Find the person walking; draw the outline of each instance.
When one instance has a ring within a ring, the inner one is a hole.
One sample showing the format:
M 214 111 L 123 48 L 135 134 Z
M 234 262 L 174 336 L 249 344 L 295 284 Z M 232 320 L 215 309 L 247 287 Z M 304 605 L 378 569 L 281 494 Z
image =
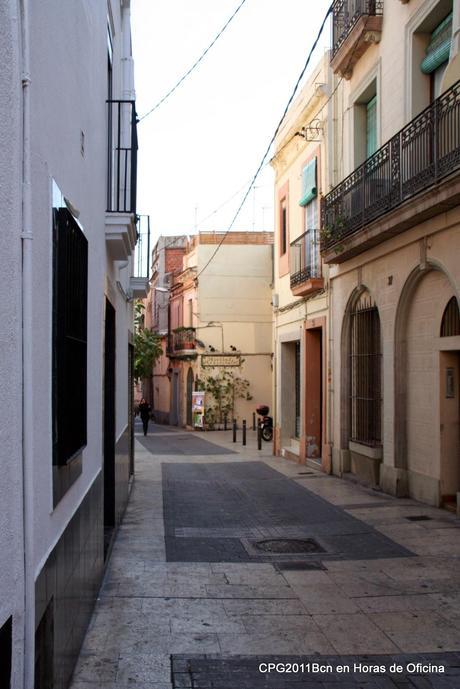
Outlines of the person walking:
M 145 398 L 142 398 L 138 407 L 142 422 L 143 426 L 144 436 L 146 436 L 148 431 L 148 425 L 150 417 L 151 407 L 146 401 Z

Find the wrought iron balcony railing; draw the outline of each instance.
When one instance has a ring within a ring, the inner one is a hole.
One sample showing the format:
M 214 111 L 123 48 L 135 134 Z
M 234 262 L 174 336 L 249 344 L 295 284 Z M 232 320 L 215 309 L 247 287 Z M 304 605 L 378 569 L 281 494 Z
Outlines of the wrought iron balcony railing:
M 137 170 L 137 152 L 138 148 L 137 133 L 137 118 L 134 100 L 110 100 L 106 102 L 108 107 L 107 190 L 107 212 L 136 214 Z
M 321 213 L 321 249 L 324 251 L 341 245 L 344 240 L 362 228 L 438 182 L 443 178 L 460 169 L 460 81 L 458 81 L 379 149 L 350 175 L 323 198 Z
M 333 30 L 332 51 L 333 57 L 346 40 L 355 25 L 361 17 L 372 16 L 378 16 L 383 14 L 383 0 L 335 0 L 333 7 Z
M 310 229 L 294 240 L 290 244 L 290 282 L 291 288 L 299 285 L 313 278 L 321 278 L 321 263 L 319 249 L 319 231 L 316 229 Z

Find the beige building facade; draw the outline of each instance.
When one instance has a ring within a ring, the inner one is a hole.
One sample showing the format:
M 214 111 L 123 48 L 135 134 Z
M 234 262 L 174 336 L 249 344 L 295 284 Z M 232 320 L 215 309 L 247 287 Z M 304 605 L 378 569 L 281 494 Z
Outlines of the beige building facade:
M 200 383 L 208 377 L 226 372 L 249 383 L 248 395 L 251 399 L 239 398 L 235 400 L 235 418 L 240 425 L 245 418 L 248 425 L 252 424 L 252 415 L 258 403 L 271 406 L 272 346 L 272 330 L 271 297 L 273 234 L 268 232 L 201 232 L 189 240 L 183 260 L 183 270 L 175 276 L 171 290 L 169 343 L 168 347 L 170 388 L 170 424 L 193 427 L 192 393 L 200 389 Z M 206 394 L 205 404 L 209 407 L 213 400 Z
M 274 453 L 303 463 L 312 462 L 330 472 L 330 448 L 328 420 L 328 358 L 327 354 L 329 297 L 328 290 L 328 268 L 322 265 L 320 250 L 320 198 L 327 188 L 328 151 L 327 147 L 328 119 L 327 97 L 331 87 L 331 74 L 328 52 L 316 67 L 291 108 L 275 142 L 275 154 L 271 162 L 275 172 L 275 215 L 274 278 L 272 299 L 274 326 L 273 333 L 275 358 L 274 365 L 273 392 L 275 404 L 274 422 L 275 426 Z
M 329 265 L 332 459 L 333 473 L 352 476 L 397 496 L 409 495 L 423 502 L 455 509 L 460 487 L 459 381 L 460 371 L 460 84 L 459 49 L 460 3 L 447 0 L 386 1 L 382 2 L 335 3 L 331 67 L 335 74 L 334 93 L 328 104 L 329 116 L 334 125 L 331 135 L 330 191 L 322 198 L 321 241 L 323 261 Z

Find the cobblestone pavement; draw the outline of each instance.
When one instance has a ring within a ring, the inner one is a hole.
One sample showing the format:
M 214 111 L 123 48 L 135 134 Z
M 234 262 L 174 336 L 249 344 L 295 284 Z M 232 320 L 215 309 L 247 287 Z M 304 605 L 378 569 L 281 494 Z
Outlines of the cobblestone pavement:
M 72 689 L 166 689 L 188 687 L 215 689 L 336 689 L 377 688 L 460 689 L 460 554 L 459 521 L 452 514 L 405 499 L 401 501 L 271 455 L 267 444 L 258 452 L 253 434 L 249 432 L 247 448 L 231 443 L 231 433 L 215 432 L 200 436 L 154 426 L 146 439 L 137 435 L 136 452 L 136 479 L 126 515 L 117 538 L 96 609 L 75 671 Z M 312 537 L 324 545 L 326 553 L 283 555 L 266 562 L 245 547 L 245 561 L 231 560 L 232 546 L 209 558 L 209 542 L 200 552 L 191 549 L 188 562 L 179 559 L 168 540 L 244 541 L 267 535 L 271 538 L 278 527 L 282 538 Z M 434 654 L 447 673 L 409 673 L 339 677 L 331 673 L 271 674 L 265 678 L 257 665 L 291 655 L 296 662 L 343 663 L 381 658 L 381 663 L 427 662 L 428 654 Z M 307 518 L 317 505 L 329 528 L 349 528 L 349 542 L 376 534 L 382 543 L 358 555 L 342 550 L 333 560 L 329 546 Z M 222 512 L 217 519 L 216 484 L 223 495 Z M 262 499 L 263 487 L 271 490 L 271 510 Z M 289 512 L 288 524 L 273 518 Z M 304 494 L 305 517 L 299 512 Z M 232 473 L 243 478 L 238 482 L 232 482 Z M 201 512 L 194 496 L 200 494 Z

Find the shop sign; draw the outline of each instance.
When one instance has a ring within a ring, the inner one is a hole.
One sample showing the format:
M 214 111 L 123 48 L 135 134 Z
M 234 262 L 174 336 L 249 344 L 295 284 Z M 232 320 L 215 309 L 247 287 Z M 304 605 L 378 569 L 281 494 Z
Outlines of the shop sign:
M 202 354 L 201 357 L 201 362 L 202 366 L 206 368 L 221 367 L 237 367 L 241 366 L 241 355 L 227 355 L 223 354 L 217 355 L 207 355 Z

